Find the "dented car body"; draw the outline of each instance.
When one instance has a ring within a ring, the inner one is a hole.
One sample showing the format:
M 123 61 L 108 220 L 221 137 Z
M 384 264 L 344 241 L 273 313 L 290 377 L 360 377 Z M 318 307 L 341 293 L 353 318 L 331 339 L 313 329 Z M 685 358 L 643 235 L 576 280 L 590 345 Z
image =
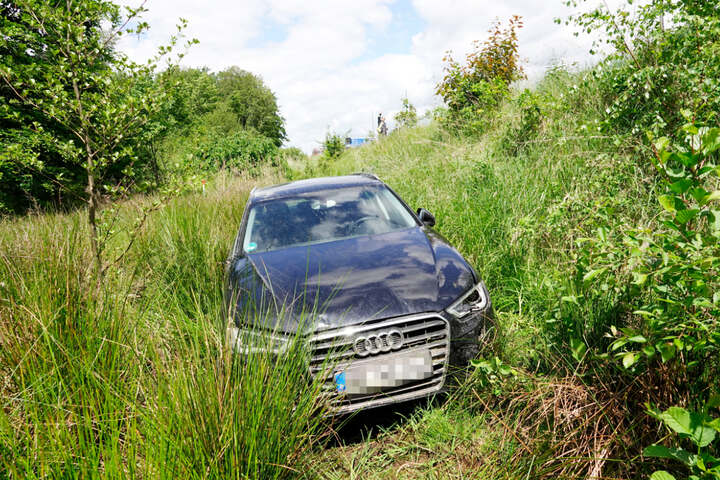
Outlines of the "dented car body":
M 450 365 L 464 365 L 478 352 L 479 340 L 491 322 L 492 308 L 488 292 L 472 266 L 433 227 L 435 220 L 427 210 L 412 211 L 388 186 L 372 175 L 360 174 L 307 180 L 254 190 L 248 200 L 239 232 L 228 261 L 226 299 L 231 318 L 227 330 L 235 349 L 243 352 L 242 333 L 250 328 L 273 337 L 279 352 L 286 337 L 302 334 L 311 350 L 308 368 L 313 375 L 324 375 L 336 412 L 345 412 L 429 396 L 443 389 Z

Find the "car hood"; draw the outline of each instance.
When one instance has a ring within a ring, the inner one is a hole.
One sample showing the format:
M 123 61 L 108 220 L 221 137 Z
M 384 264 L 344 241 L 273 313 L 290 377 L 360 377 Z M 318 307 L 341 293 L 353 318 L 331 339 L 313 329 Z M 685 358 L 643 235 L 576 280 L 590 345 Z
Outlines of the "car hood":
M 417 313 L 443 310 L 475 283 L 474 273 L 463 257 L 433 230 L 418 227 L 384 234 L 358 237 L 323 243 L 255 253 L 240 258 L 230 265 L 229 292 L 235 296 L 236 323 L 264 323 L 263 327 L 270 327 L 289 332 L 295 331 L 302 322 L 316 330 L 335 328 L 373 320 Z M 248 312 L 248 304 L 260 307 L 271 314 L 263 317 Z

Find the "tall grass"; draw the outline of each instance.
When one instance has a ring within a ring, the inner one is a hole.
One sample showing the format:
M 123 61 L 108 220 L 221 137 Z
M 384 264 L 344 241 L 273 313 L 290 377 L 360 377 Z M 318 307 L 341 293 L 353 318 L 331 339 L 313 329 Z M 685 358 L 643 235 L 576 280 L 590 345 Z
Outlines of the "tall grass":
M 95 289 L 85 225 L 79 215 L 41 215 L 3 221 L 0 226 L 0 366 L 2 373 L 0 423 L 0 477 L 21 478 L 72 477 L 286 478 L 304 470 L 302 453 L 312 446 L 324 431 L 317 383 L 308 382 L 301 341 L 284 355 L 256 354 L 246 358 L 231 354 L 225 344 L 226 317 L 223 302 L 223 265 L 239 224 L 250 183 L 220 179 L 212 192 L 179 198 L 154 214 L 121 264 Z M 131 203 L 122 207 L 119 229 L 132 226 L 134 210 Z M 121 237 L 109 248 L 122 251 Z

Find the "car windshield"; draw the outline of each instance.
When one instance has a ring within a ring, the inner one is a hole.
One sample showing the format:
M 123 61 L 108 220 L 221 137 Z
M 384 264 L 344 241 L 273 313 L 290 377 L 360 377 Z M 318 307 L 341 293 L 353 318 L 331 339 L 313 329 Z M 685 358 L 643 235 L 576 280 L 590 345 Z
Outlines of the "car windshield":
M 311 192 L 294 196 L 265 201 L 252 207 L 249 213 L 243 244 L 244 251 L 250 253 L 267 251 L 301 245 L 324 242 L 365 235 L 381 234 L 417 226 L 414 217 L 387 188 L 379 186 L 362 186 Z

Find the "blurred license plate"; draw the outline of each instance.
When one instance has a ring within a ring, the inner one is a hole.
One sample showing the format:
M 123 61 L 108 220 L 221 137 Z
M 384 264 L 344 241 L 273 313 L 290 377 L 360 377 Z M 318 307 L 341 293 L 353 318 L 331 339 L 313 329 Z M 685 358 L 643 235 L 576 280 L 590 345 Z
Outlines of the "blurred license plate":
M 405 353 L 380 356 L 375 359 L 367 360 L 351 365 L 343 371 L 336 373 L 334 377 L 337 391 L 341 393 L 351 394 L 364 394 L 377 393 L 384 390 L 431 377 L 433 372 L 431 355 L 429 349 L 425 349 Z

